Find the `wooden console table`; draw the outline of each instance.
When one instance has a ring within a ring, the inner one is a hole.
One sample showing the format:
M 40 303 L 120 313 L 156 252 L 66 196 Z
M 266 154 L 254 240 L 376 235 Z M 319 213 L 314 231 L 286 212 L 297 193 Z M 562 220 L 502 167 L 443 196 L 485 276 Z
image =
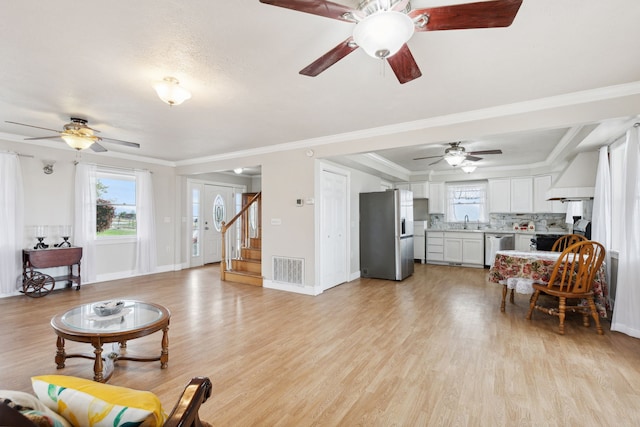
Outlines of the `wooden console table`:
M 67 248 L 35 249 L 31 250 L 27 249 L 23 250 L 23 291 L 27 296 L 34 297 L 39 297 L 47 295 L 55 286 L 55 281 L 66 281 L 68 286 L 76 283 L 76 290 L 80 289 L 81 282 L 80 273 L 80 261 L 82 257 L 82 247 L 69 247 Z M 55 267 L 68 267 L 68 274 L 60 276 L 54 277 L 35 270 Z M 74 265 L 77 266 L 77 273 L 74 274 Z

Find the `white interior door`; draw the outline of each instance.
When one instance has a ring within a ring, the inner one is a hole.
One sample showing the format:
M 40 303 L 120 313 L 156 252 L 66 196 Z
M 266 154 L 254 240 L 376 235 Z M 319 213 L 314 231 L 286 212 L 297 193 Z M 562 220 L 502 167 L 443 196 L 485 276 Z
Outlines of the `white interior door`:
M 347 176 L 343 174 L 326 170 L 322 170 L 321 175 L 321 207 L 320 230 L 320 251 L 321 255 L 320 266 L 320 282 L 322 291 L 348 281 L 348 211 L 347 206 L 348 188 Z
M 229 187 L 210 185 L 204 185 L 204 206 L 202 230 L 203 239 L 202 243 L 203 257 L 204 264 L 210 263 L 221 262 L 222 241 L 221 226 L 222 221 L 228 222 L 233 216 L 235 211 L 233 201 L 233 189 Z

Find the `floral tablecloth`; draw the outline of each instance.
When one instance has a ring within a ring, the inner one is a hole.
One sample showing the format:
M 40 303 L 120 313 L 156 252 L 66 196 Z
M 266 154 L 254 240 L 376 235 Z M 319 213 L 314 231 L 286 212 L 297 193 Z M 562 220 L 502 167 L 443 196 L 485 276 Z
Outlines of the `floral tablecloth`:
M 490 282 L 497 283 L 504 286 L 501 310 L 504 310 L 505 299 L 508 289 L 512 289 L 511 301 L 513 302 L 513 289 L 518 293 L 533 294 L 533 283 L 547 284 L 555 264 L 562 252 L 543 251 L 525 252 L 509 250 L 497 251 L 494 262 L 489 271 L 488 278 Z M 607 287 L 604 263 L 597 274 L 592 287 L 596 307 L 601 317 L 606 318 L 608 306 L 607 297 Z

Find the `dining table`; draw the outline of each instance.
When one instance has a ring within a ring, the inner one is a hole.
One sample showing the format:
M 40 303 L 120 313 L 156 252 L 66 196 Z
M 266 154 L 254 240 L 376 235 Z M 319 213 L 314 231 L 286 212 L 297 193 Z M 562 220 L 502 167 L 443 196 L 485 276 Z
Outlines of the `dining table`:
M 500 310 L 504 313 L 507 293 L 511 289 L 510 302 L 514 304 L 514 292 L 522 294 L 534 294 L 533 284 L 547 284 L 556 263 L 562 252 L 542 251 L 533 251 L 529 252 L 512 250 L 501 250 L 496 252 L 495 258 L 488 274 L 488 281 L 503 286 Z M 592 286 L 596 308 L 601 318 L 606 318 L 609 307 L 607 298 L 608 294 L 605 266 L 603 262 L 597 273 Z M 581 303 L 586 305 L 586 300 Z

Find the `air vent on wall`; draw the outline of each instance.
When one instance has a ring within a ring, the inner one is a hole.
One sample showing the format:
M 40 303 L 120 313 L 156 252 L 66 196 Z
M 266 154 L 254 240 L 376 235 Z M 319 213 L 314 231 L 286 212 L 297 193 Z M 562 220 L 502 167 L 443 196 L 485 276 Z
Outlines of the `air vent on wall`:
M 273 280 L 276 282 L 299 285 L 303 285 L 304 275 L 304 259 L 286 257 L 274 256 L 272 268 L 273 274 Z

